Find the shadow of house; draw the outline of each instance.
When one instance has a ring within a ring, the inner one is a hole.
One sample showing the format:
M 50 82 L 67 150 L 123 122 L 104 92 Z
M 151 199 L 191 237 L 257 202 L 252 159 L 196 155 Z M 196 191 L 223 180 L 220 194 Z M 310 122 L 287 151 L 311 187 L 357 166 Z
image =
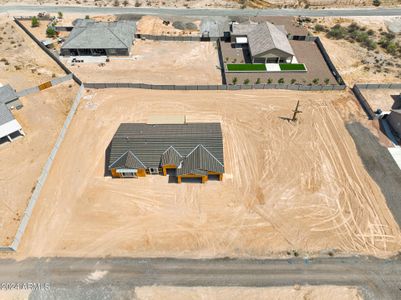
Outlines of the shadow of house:
M 112 175 L 108 165 L 109 159 L 110 161 L 111 146 L 111 142 L 110 142 L 105 151 L 105 155 L 104 170 L 104 176 L 107 177 L 111 177 Z
M 401 109 L 401 96 L 399 95 L 391 95 L 391 96 L 394 101 L 394 102 L 391 108 L 394 109 Z

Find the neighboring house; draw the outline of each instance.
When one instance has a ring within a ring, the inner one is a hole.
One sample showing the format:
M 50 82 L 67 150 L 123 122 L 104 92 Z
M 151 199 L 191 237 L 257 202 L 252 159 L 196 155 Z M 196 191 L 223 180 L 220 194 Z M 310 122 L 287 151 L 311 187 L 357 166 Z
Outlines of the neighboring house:
M 12 89 L 10 85 L 0 87 L 0 139 L 7 137 L 9 141 L 12 141 L 13 137 L 18 134 L 24 135 L 21 125 L 15 119 L 10 110 L 16 108 L 18 109 L 22 107 L 22 105 L 16 92 Z
M 81 19 L 76 22 L 76 24 L 61 48 L 60 54 L 66 56 L 79 56 L 104 55 L 111 56 L 128 56 L 130 52 L 134 39 L 134 35 L 136 30 L 135 22 L 128 21 L 106 22 L 96 22 L 93 20 Z
M 401 109 L 392 109 L 390 113 L 386 119 L 389 123 L 395 132 L 398 134 L 399 138 L 401 138 Z
M 231 26 L 231 42 L 236 46 L 247 46 L 249 49 L 253 63 L 292 63 L 295 54 L 289 42 L 284 26 L 277 26 L 268 22 L 260 23 L 253 23 L 249 22 L 239 24 L 234 22 Z
M 220 123 L 202 123 L 166 124 L 122 123 L 118 129 L 112 140 L 108 163 L 108 167 L 113 177 L 143 177 L 147 174 L 157 174 L 161 173 L 165 176 L 171 171 L 177 178 L 179 184 L 183 178 L 200 178 L 203 184 L 212 176 L 221 181 L 224 173 L 223 146 L 222 133 Z

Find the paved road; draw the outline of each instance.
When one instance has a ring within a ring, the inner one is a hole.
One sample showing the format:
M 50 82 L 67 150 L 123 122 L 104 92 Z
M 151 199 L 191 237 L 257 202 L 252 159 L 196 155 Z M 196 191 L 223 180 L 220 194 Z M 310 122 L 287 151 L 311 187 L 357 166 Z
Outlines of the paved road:
M 195 286 L 246 286 L 255 287 L 278 286 L 301 284 L 320 285 L 324 284 L 360 286 L 364 293 L 365 299 L 401 299 L 401 259 L 383 260 L 364 257 L 355 258 L 323 258 L 308 260 L 299 259 L 285 260 L 226 260 L 150 259 L 112 258 L 101 259 L 85 258 L 53 258 L 29 259 L 19 262 L 12 260 L 0 260 L 0 283 L 16 282 L 21 283 L 50 283 L 50 290 L 33 292 L 32 299 L 60 298 L 71 299 L 96 299 L 100 294 L 102 299 L 126 297 L 132 293 L 135 286 L 154 285 Z
M 258 10 L 248 9 L 190 9 L 168 8 L 142 8 L 104 7 L 63 6 L 56 6 L 38 5 L 34 6 L 24 5 L 4 5 L 0 7 L 0 12 L 8 12 L 12 13 L 21 12 L 30 12 L 35 13 L 45 11 L 51 13 L 56 13 L 61 10 L 64 13 L 95 14 L 126 14 L 151 15 L 195 16 L 282 16 L 309 16 L 313 17 L 324 16 L 401 16 L 401 8 L 397 8 L 353 9 L 269 9 Z

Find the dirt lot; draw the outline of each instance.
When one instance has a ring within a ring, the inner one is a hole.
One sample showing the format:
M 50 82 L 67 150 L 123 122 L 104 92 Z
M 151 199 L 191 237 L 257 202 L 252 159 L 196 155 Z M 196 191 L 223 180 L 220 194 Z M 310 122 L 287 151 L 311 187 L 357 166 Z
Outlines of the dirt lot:
M 257 79 L 260 78 L 260 83 L 267 83 L 270 78 L 273 83 L 278 83 L 279 78 L 284 78 L 286 84 L 290 84 L 292 79 L 295 79 L 297 83 L 306 85 L 311 84 L 315 78 L 319 79 L 318 84 L 325 84 L 324 79 L 329 79 L 329 85 L 333 84 L 337 84 L 335 79 L 327 65 L 317 46 L 314 42 L 297 41 L 291 40 L 290 43 L 295 53 L 295 55 L 299 63 L 304 63 L 309 71 L 305 72 L 277 72 L 243 73 L 245 72 L 237 73 L 226 73 L 226 79 L 228 84 L 232 84 L 234 76 L 238 79 L 237 83 L 240 84 L 244 83 L 244 80 L 249 79 L 251 84 L 256 83 Z M 232 48 L 230 43 L 221 43 L 223 60 L 229 63 L 249 63 L 250 61 L 245 60 L 242 49 L 236 48 Z
M 113 256 L 213 257 L 220 256 L 249 257 L 285 256 L 294 250 L 301 255 L 325 253 L 333 248 L 344 254 L 359 253 L 383 256 L 394 254 L 401 248 L 400 232 L 377 185 L 366 172 L 351 137 L 333 103 L 341 100 L 349 102 L 347 93 L 303 93 L 301 108 L 303 113 L 297 126 L 279 118 L 290 116 L 299 94 L 290 91 L 176 92 L 119 89 L 119 90 L 90 90 L 82 102 L 60 149 L 20 247 L 19 257 L 34 256 Z M 170 113 L 186 114 L 188 121 L 222 121 L 226 173 L 223 182 L 172 184 L 164 176 L 151 176 L 137 180 L 118 180 L 104 176 L 105 151 L 120 122 L 146 122 L 149 116 Z
M 337 24 L 347 28 L 353 22 L 365 28 L 365 31 L 372 30 L 374 34 L 369 37 L 377 43 L 376 49 L 370 51 L 356 42 L 352 43 L 343 39 L 336 40 L 327 38 L 324 32 L 316 32 L 313 30 L 315 23 L 306 24 L 314 35 L 319 35 L 330 57 L 346 83 L 351 86 L 355 83 L 378 83 L 399 82 L 401 77 L 400 67 L 401 63 L 401 56 L 391 55 L 384 50 L 379 44 L 381 37 L 381 32 L 388 32 L 386 21 L 397 19 L 393 17 L 372 17 L 366 18 L 362 17 L 346 18 L 328 18 L 318 18 L 316 22 L 329 28 Z M 401 41 L 399 34 L 394 41 Z
M 10 83 L 15 89 L 20 90 L 25 88 L 29 88 L 52 79 L 53 76 L 60 77 L 65 75 L 58 65 L 51 60 L 18 26 L 7 17 L 0 15 L 0 83 L 5 84 Z
M 135 293 L 138 300 L 150 300 L 163 299 L 167 300 L 171 299 L 178 300 L 193 299 L 191 300 L 211 299 L 215 300 L 232 299 L 248 299 L 257 300 L 268 299 L 272 300 L 303 299 L 313 300 L 324 299 L 362 300 L 362 297 L 356 288 L 332 286 L 320 286 L 316 287 L 310 286 L 305 286 L 269 288 L 253 288 L 231 287 L 180 287 L 158 286 L 140 287 L 135 289 Z
M 222 80 L 220 71 L 217 67 L 219 63 L 216 43 L 198 42 L 146 41 L 136 40 L 132 50 L 132 56 L 128 57 L 110 58 L 110 62 L 101 68 L 96 64 L 78 64 L 70 68 L 79 78 L 85 82 L 121 82 L 142 83 L 165 84 L 221 84 Z
M 139 34 L 163 35 L 182 36 L 200 36 L 199 26 L 201 21 L 190 22 L 179 22 L 185 27 L 185 23 L 191 24 L 191 26 L 194 26 L 192 30 L 190 29 L 185 29 L 181 30 L 173 26 L 174 21 L 168 24 L 164 24 L 162 19 L 158 17 L 150 16 L 143 16 L 137 23 L 137 29 L 136 33 Z
M 78 88 L 72 81 L 35 94 L 20 98 L 24 106 L 21 110 L 12 112 L 22 127 L 27 136 L 18 139 L 11 143 L 7 142 L 0 145 L 0 245 L 8 245 L 13 239 L 23 213 L 37 180 L 69 110 Z M 71 83 L 72 87 L 68 87 Z
M 401 91 L 400 89 L 364 89 L 360 90 L 373 110 L 376 111 L 379 107 L 383 111 L 389 111 L 392 109 L 401 109 L 401 99 L 400 95 Z

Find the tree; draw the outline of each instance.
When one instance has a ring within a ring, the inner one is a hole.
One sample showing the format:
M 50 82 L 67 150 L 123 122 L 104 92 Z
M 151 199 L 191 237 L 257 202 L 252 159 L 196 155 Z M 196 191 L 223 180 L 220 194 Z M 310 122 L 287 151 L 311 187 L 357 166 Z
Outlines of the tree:
M 49 37 L 55 37 L 57 34 L 56 30 L 52 27 L 48 27 L 46 31 L 46 35 Z
M 237 77 L 234 77 L 232 81 L 233 85 L 235 85 L 236 84 L 238 80 Z
M 249 79 L 245 79 L 244 82 L 244 84 L 249 84 L 250 80 Z
M 128 6 L 129 2 L 128 0 L 124 0 L 123 3 L 124 7 Z
M 279 84 L 284 84 L 285 82 L 284 78 L 280 78 L 278 81 Z
M 295 84 L 296 80 L 297 79 L 291 79 L 291 84 Z
M 91 16 L 87 15 L 86 14 L 85 19 L 90 19 L 90 17 Z
M 318 84 L 319 80 L 318 78 L 315 78 L 311 81 L 315 84 Z
M 60 10 L 60 12 L 58 12 L 58 18 L 61 19 L 63 18 L 63 14 Z
M 257 78 L 256 82 L 254 83 L 256 84 L 260 84 L 260 78 Z
M 272 83 L 272 79 L 270 78 L 268 78 L 267 83 L 270 84 Z
M 121 5 L 120 4 L 119 0 L 114 0 L 113 6 L 117 7 Z
M 33 18 L 32 16 L 31 22 L 31 26 L 34 27 L 39 27 L 39 21 L 35 15 Z
M 326 78 L 324 81 L 325 84 L 328 85 L 330 81 L 329 78 Z

